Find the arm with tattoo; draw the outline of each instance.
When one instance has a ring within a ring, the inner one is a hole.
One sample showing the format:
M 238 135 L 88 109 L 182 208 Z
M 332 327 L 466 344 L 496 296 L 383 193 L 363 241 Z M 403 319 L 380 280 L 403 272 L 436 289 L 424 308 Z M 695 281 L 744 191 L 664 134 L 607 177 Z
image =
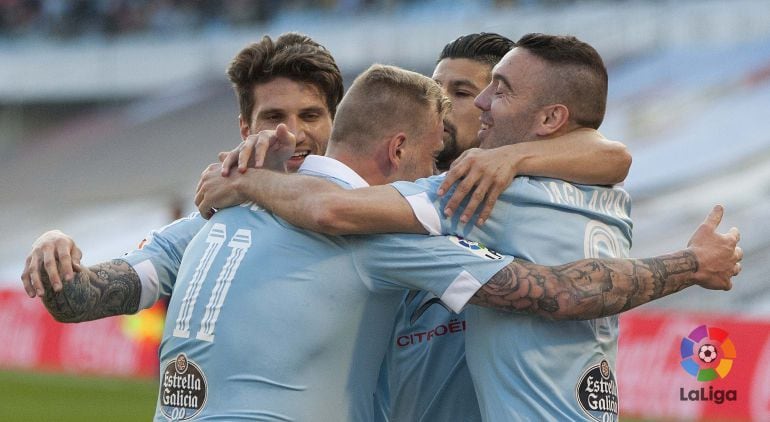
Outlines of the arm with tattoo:
M 115 315 L 135 313 L 138 309 L 141 290 L 141 285 L 139 277 L 131 266 L 125 261 L 116 259 L 86 268 L 75 274 L 71 282 L 62 283 L 61 290 L 55 292 L 45 271 L 40 272 L 42 284 L 45 290 L 42 300 L 51 315 L 59 322 L 80 322 L 98 319 Z
M 723 215 L 722 206 L 716 206 L 690 239 L 688 248 L 674 253 L 646 259 L 586 259 L 563 265 L 548 267 L 520 260 L 515 260 L 496 274 L 471 298 L 470 303 L 509 311 L 539 315 L 553 320 L 576 319 L 590 319 L 614 315 L 677 292 L 695 284 L 707 289 L 720 290 L 729 290 L 732 286 L 731 278 L 741 272 L 742 249 L 737 245 L 740 238 L 740 232 L 734 227 L 724 234 L 717 233 L 716 229 Z
M 698 260 L 690 249 L 675 253 L 647 259 L 587 259 L 560 266 L 548 267 L 519 260 L 514 261 L 491 278 L 488 283 L 479 290 L 469 303 L 515 312 L 534 314 L 555 320 L 572 319 L 591 319 L 617 314 L 678 291 L 697 283 L 695 276 L 698 270 Z

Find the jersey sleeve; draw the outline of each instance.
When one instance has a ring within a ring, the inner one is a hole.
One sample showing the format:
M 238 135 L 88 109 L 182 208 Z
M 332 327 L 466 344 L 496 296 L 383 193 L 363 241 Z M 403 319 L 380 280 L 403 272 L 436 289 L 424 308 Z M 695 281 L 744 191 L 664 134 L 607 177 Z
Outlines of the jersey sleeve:
M 443 175 L 420 179 L 414 182 L 398 181 L 391 184 L 404 198 L 410 205 L 416 217 L 430 235 L 441 235 L 444 223 L 442 202 L 442 198 L 438 196 L 437 191 L 444 179 Z
M 405 199 L 410 205 L 416 217 L 430 235 L 436 235 L 451 234 L 455 233 L 465 235 L 463 229 L 466 225 L 472 229 L 480 212 L 480 208 L 475 211 L 468 224 L 460 222 L 461 212 L 469 202 L 470 194 L 461 201 L 457 211 L 450 217 L 446 217 L 443 211 L 457 186 L 456 182 L 445 195 L 439 196 L 437 192 L 445 178 L 445 173 L 411 182 L 398 181 L 391 184 Z
M 161 296 L 169 296 L 173 288 L 184 252 L 191 240 L 206 223 L 199 213 L 194 213 L 189 216 L 175 221 L 161 229 L 152 231 L 142 243 L 139 248 L 130 252 L 121 258 L 130 264 L 139 276 L 141 283 L 140 310 L 151 307 Z
M 460 312 L 477 290 L 499 271 L 512 261 L 513 257 L 502 255 L 488 249 L 481 244 L 454 236 L 401 235 L 380 235 L 378 236 L 359 236 L 353 237 L 352 251 L 356 265 L 362 278 L 370 289 L 414 289 L 430 291 L 438 297 L 455 312 Z

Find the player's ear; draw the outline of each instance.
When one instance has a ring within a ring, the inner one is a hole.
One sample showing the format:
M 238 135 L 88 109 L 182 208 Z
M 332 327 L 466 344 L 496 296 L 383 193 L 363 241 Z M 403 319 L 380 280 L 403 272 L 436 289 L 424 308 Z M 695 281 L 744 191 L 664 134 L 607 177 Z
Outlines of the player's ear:
M 542 108 L 538 113 L 538 126 L 536 132 L 537 136 L 549 136 L 555 133 L 564 127 L 569 122 L 569 110 L 564 104 L 552 104 Z
M 246 140 L 250 133 L 250 128 L 248 120 L 244 119 L 243 115 L 239 114 L 238 118 L 239 122 L 240 135 L 241 135 L 242 140 Z
M 403 157 L 405 153 L 404 149 L 405 149 L 407 138 L 406 134 L 403 132 L 398 132 L 390 137 L 388 141 L 388 155 L 389 161 L 394 169 L 398 168 Z

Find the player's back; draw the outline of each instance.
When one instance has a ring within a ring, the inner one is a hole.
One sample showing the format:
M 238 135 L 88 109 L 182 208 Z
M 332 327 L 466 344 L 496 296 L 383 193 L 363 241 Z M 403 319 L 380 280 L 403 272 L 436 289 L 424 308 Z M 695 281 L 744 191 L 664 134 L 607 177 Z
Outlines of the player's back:
M 485 421 L 509 420 L 512 415 L 540 420 L 579 420 L 589 415 L 599 420 L 615 420 L 617 416 L 617 391 L 614 374 L 618 330 L 616 317 L 579 321 L 551 321 L 537 316 L 514 315 L 473 306 L 468 308 L 467 357 L 475 381 Z M 488 222 L 480 229 L 466 226 L 463 232 L 470 238 L 485 243 L 493 249 L 544 265 L 556 265 L 591 257 L 627 257 L 630 246 L 630 197 L 621 189 L 576 185 L 555 179 L 519 177 L 505 192 Z M 588 379 L 604 382 L 603 388 L 593 391 Z M 544 297 L 544 301 L 555 299 Z
M 183 415 L 225 420 L 372 420 L 371 398 L 379 366 L 391 328 L 392 315 L 401 296 L 398 291 L 373 295 L 358 277 L 345 240 L 299 230 L 257 207 L 241 206 L 220 211 L 205 225 L 186 250 L 171 299 L 160 354 L 162 379 L 156 420 Z

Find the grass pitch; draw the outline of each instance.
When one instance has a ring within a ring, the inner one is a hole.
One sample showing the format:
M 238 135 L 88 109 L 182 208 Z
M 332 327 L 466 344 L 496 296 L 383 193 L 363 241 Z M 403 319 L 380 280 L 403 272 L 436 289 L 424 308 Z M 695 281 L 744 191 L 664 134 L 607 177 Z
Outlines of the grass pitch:
M 46 422 L 53 421 L 65 422 L 102 421 L 151 421 L 154 414 L 158 385 L 155 379 L 138 379 L 91 377 L 31 372 L 0 371 L 0 421 Z

